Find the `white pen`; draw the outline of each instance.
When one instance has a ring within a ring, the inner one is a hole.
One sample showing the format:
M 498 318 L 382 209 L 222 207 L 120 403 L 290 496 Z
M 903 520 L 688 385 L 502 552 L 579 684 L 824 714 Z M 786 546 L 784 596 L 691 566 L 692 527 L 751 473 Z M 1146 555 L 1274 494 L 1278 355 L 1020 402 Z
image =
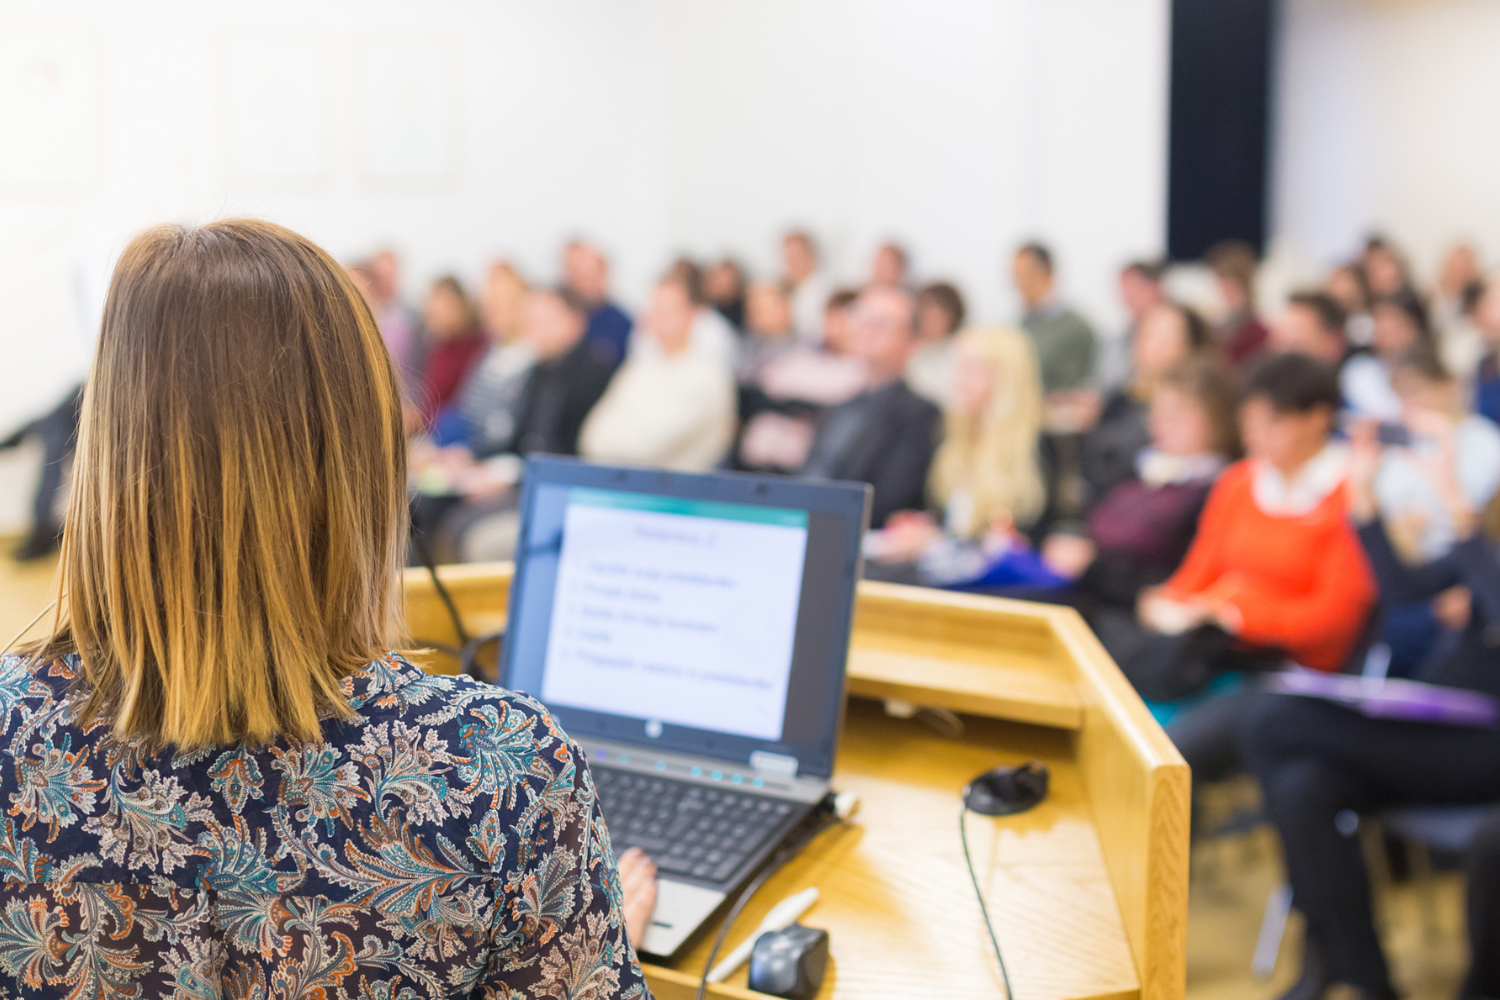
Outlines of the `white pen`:
M 819 890 L 815 887 L 811 887 L 787 898 L 771 909 L 759 927 L 714 968 L 707 977 L 707 981 L 713 983 L 722 982 L 735 972 L 749 957 L 758 938 L 766 932 L 784 929 L 799 919 L 818 900 Z

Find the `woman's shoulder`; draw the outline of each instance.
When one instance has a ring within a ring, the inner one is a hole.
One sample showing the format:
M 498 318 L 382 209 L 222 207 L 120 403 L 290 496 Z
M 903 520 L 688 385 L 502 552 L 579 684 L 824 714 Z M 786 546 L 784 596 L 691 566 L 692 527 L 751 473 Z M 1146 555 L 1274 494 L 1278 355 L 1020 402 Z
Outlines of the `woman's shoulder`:
M 543 705 L 526 695 L 461 675 L 430 674 L 403 656 L 394 652 L 370 664 L 343 682 L 348 704 L 358 716 L 356 726 L 396 722 L 412 727 L 452 731 L 461 741 L 496 724 L 503 727 L 514 739 L 528 738 L 541 745 L 568 740 Z

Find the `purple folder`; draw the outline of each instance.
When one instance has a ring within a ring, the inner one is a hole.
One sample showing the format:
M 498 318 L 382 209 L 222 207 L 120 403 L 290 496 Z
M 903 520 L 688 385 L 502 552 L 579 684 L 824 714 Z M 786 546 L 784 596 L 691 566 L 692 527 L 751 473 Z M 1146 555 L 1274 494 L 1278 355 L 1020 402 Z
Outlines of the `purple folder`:
M 1370 717 L 1489 728 L 1500 723 L 1500 701 L 1479 692 L 1401 679 L 1376 679 L 1344 674 L 1324 674 L 1300 667 L 1266 675 L 1266 689 L 1277 692 L 1319 698 L 1345 705 Z

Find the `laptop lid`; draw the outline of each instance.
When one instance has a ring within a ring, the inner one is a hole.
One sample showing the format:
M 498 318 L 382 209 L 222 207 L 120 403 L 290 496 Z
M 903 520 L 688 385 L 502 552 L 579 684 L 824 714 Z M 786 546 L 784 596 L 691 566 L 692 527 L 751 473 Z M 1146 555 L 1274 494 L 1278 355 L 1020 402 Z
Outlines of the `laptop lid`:
M 521 522 L 500 683 L 540 699 L 573 736 L 752 766 L 766 754 L 795 759 L 799 777 L 831 778 L 843 707 L 844 681 L 856 583 L 861 573 L 860 541 L 868 523 L 870 488 L 864 485 L 730 474 L 700 475 L 596 466 L 568 459 L 538 457 L 527 460 L 521 496 Z

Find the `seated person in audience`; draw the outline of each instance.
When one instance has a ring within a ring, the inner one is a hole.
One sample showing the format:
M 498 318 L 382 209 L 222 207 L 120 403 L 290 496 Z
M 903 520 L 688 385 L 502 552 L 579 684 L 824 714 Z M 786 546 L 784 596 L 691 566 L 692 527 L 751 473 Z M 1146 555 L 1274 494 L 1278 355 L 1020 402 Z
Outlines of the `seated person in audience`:
M 751 284 L 746 297 L 746 325 L 745 338 L 739 345 L 735 371 L 741 385 L 758 386 L 762 373 L 767 366 L 796 348 L 797 344 L 790 298 L 780 284 L 770 281 L 758 281 Z
M 1038 451 L 1042 414 L 1040 388 L 1034 352 L 1029 337 L 1017 330 L 1002 328 L 971 328 L 956 337 L 954 391 L 944 417 L 944 436 L 928 480 L 928 495 L 936 512 L 904 509 L 891 517 L 882 531 L 872 533 L 865 550 L 873 561 L 890 569 L 875 569 L 870 576 L 906 582 L 930 582 L 936 577 L 953 576 L 952 567 L 961 561 L 980 567 L 987 556 L 1004 552 L 1018 530 L 1032 526 L 1045 510 L 1045 492 Z
M 702 270 L 690 259 L 683 256 L 674 261 L 667 274 L 678 281 L 688 292 L 693 305 L 692 333 L 690 347 L 694 351 L 708 353 L 715 361 L 733 368 L 740 351 L 741 337 L 719 311 L 709 305 L 705 296 Z M 656 339 L 638 331 L 632 345 L 632 350 L 653 351 L 659 349 Z
M 419 390 L 428 346 L 421 315 L 403 299 L 401 292 L 401 268 L 399 259 L 393 251 L 386 249 L 376 253 L 368 262 L 370 302 L 376 321 L 401 380 L 404 394 L 408 399 Z
M 1128 318 L 1127 326 L 1116 338 L 1100 345 L 1100 355 L 1096 367 L 1096 376 L 1099 383 L 1106 390 L 1113 389 L 1128 380 L 1130 372 L 1130 359 L 1136 332 L 1145 316 L 1151 309 L 1167 300 L 1163 284 L 1165 264 L 1137 259 L 1121 270 L 1118 281 L 1120 299 Z
M 409 429 L 428 426 L 439 411 L 453 399 L 463 382 L 486 349 L 487 343 L 479 324 L 477 312 L 458 279 L 452 276 L 445 276 L 433 283 L 424 307 L 424 320 L 430 347 L 427 355 L 422 387 L 414 396 L 415 413 L 408 415 Z
M 1303 355 L 1283 354 L 1270 356 L 1250 374 L 1240 408 L 1241 433 L 1249 456 L 1226 471 L 1211 491 L 1192 544 L 1182 565 L 1162 587 L 1146 589 L 1139 600 L 1138 625 L 1099 635 L 1139 692 L 1156 701 L 1173 701 L 1198 692 L 1223 671 L 1264 668 L 1290 660 L 1315 670 L 1341 670 L 1365 628 L 1376 595 L 1366 560 L 1346 516 L 1347 446 L 1331 439 L 1340 403 L 1333 370 Z
M 1473 376 L 1484 351 L 1483 336 L 1473 320 L 1473 309 L 1484 286 L 1475 248 L 1467 243 L 1459 243 L 1450 248 L 1443 261 L 1431 300 L 1432 325 L 1444 365 L 1457 377 L 1467 383 Z
M 1214 338 L 1231 364 L 1240 366 L 1257 356 L 1264 349 L 1268 336 L 1267 328 L 1256 315 L 1254 284 L 1258 262 L 1254 250 L 1245 242 L 1234 240 L 1217 244 L 1205 254 L 1205 261 L 1215 276 L 1220 298 L 1225 306 L 1225 315 L 1213 329 Z
M 1273 351 L 1301 353 L 1332 367 L 1340 368 L 1348 355 L 1347 318 L 1343 307 L 1331 293 L 1312 290 L 1294 292 L 1290 297 L 1286 308 L 1271 328 L 1269 345 Z
M 735 385 L 730 368 L 707 353 L 690 350 L 695 306 L 680 279 L 669 277 L 657 285 L 642 325 L 658 349 L 631 353 L 585 420 L 579 438 L 579 454 L 591 461 L 665 468 L 683 471 L 707 471 L 725 458 L 735 430 Z
M 1347 341 L 1352 348 L 1369 347 L 1373 339 L 1373 321 L 1370 315 L 1371 296 L 1362 264 L 1357 262 L 1336 268 L 1329 275 L 1324 284 L 1324 290 L 1336 300 L 1345 312 Z
M 752 384 L 741 388 L 741 413 L 744 420 L 734 462 L 738 469 L 784 473 L 797 471 L 806 460 L 815 433 L 818 417 L 825 408 L 842 404 L 865 390 L 869 384 L 868 368 L 861 359 L 850 355 L 849 312 L 858 294 L 847 290 L 831 295 L 825 311 L 823 346 L 817 348 L 803 344 L 781 353 L 761 367 Z
M 926 480 L 939 432 L 939 411 L 908 388 L 902 377 L 916 343 L 916 307 L 914 297 L 903 288 L 873 285 L 861 294 L 854 307 L 850 328 L 851 351 L 868 366 L 869 387 L 857 396 L 823 413 L 807 458 L 800 471 L 804 476 L 867 482 L 875 487 L 871 524 L 878 529 L 894 511 L 922 507 Z
M 847 356 L 852 354 L 849 332 L 852 309 L 860 293 L 853 288 L 842 288 L 831 293 L 822 307 L 822 314 L 819 345 L 832 354 Z
M 746 276 L 743 268 L 736 260 L 726 257 L 708 268 L 704 274 L 704 292 L 706 301 L 738 332 L 744 331 L 746 304 Z
M 518 342 L 521 338 L 522 316 L 528 285 L 513 265 L 506 261 L 495 261 L 488 269 L 485 290 L 480 303 L 481 320 L 491 345 L 506 345 Z
M 509 264 L 498 263 L 490 269 L 488 288 L 482 304 L 483 328 L 489 345 L 451 402 L 437 413 L 428 432 L 430 443 L 438 448 L 460 445 L 469 455 L 486 454 L 505 447 L 512 437 L 525 387 L 536 358 L 535 351 L 523 334 L 523 315 L 527 287 Z
M 782 240 L 782 280 L 792 299 L 795 329 L 800 340 L 811 347 L 823 344 L 823 326 L 827 302 L 834 293 L 832 282 L 819 268 L 819 253 L 815 242 L 809 232 L 797 230 L 787 233 Z
M 870 285 L 905 288 L 909 280 L 909 256 L 904 247 L 894 242 L 886 242 L 878 248 L 872 263 Z
M 1500 429 L 1487 419 L 1464 412 L 1462 388 L 1428 349 L 1414 348 L 1392 365 L 1392 383 L 1402 404 L 1402 421 L 1382 426 L 1388 439 L 1400 434 L 1407 446 L 1386 448 L 1374 485 L 1390 543 L 1407 563 L 1415 565 L 1441 557 L 1455 545 L 1455 528 L 1442 497 L 1442 480 L 1453 477 L 1474 510 L 1486 510 L 1500 486 Z M 1464 594 L 1433 602 L 1399 603 L 1382 594 L 1382 638 L 1391 652 L 1388 674 L 1404 677 L 1422 669 L 1446 629 L 1460 629 L 1468 602 Z M 1435 468 L 1436 463 L 1447 463 L 1448 468 Z
M 1491 279 L 1479 295 L 1473 311 L 1473 319 L 1484 340 L 1485 352 L 1476 372 L 1474 388 L 1474 405 L 1478 413 L 1500 424 L 1500 276 Z
M 1415 292 L 1415 285 L 1406 259 L 1395 245 L 1383 236 L 1376 234 L 1367 239 L 1360 261 L 1372 301 L 1377 299 L 1392 297 L 1404 292 Z
M 1336 819 L 1345 810 L 1367 815 L 1392 807 L 1500 802 L 1500 729 L 1373 718 L 1335 703 L 1294 696 L 1262 696 L 1244 730 L 1244 753 L 1260 783 L 1268 813 L 1281 835 L 1295 905 L 1306 916 L 1308 928 L 1302 978 L 1284 997 L 1302 1000 L 1320 997 L 1333 982 L 1355 987 L 1363 997 L 1396 997 L 1373 920 L 1369 884 L 1359 838 L 1345 835 Z M 1429 600 L 1460 585 L 1471 595 L 1469 620 L 1451 651 L 1422 680 L 1500 697 L 1500 650 L 1493 638 L 1500 619 L 1500 557 L 1481 529 L 1479 511 L 1470 503 L 1451 451 L 1433 465 L 1457 542 L 1447 555 L 1413 567 L 1391 548 L 1377 481 L 1384 461 L 1373 422 L 1363 423 L 1352 432 L 1351 513 L 1383 594 L 1397 601 Z M 1468 863 L 1471 966 L 1462 997 L 1500 997 L 1500 816 L 1498 812 L 1472 846 Z
M 1455 543 L 1455 528 L 1441 494 L 1441 478 L 1453 476 L 1469 505 L 1478 511 L 1486 508 L 1500 487 L 1500 432 L 1491 421 L 1465 412 L 1461 387 L 1428 348 L 1412 348 L 1392 365 L 1392 384 L 1402 406 L 1401 421 L 1387 427 L 1408 439 L 1408 446 L 1387 448 L 1375 482 L 1377 497 L 1394 547 L 1409 564 L 1427 561 L 1447 553 Z M 1447 468 L 1437 469 L 1437 462 L 1447 463 Z
M 954 336 L 962 325 L 965 317 L 965 306 L 962 296 L 951 283 L 939 282 L 927 285 L 918 295 L 918 347 L 908 365 L 906 379 L 913 390 L 939 407 L 946 407 L 950 401 L 954 374 Z
M 594 245 L 575 240 L 566 246 L 563 262 L 564 284 L 588 309 L 588 321 L 585 339 L 601 359 L 613 366 L 621 364 L 629 346 L 632 322 L 628 314 L 609 298 L 609 264 L 603 253 Z
M 1046 247 L 1038 243 L 1029 243 L 1018 249 L 1013 258 L 1013 281 L 1025 307 L 1020 326 L 1034 341 L 1047 406 L 1053 405 L 1055 395 L 1083 388 L 1094 371 L 1095 335 L 1088 323 L 1076 312 L 1066 306 L 1057 296 L 1053 257 Z
M 1236 392 L 1233 380 L 1221 363 L 1200 354 L 1183 359 L 1157 376 L 1149 404 L 1149 443 L 1137 454 L 1134 474 L 1114 486 L 1089 512 L 1087 536 L 1056 534 L 1048 538 L 1042 557 L 1055 572 L 1078 581 L 1068 602 L 1079 604 L 1091 620 L 1101 615 L 1134 616 L 1137 601 L 1143 589 L 1163 583 L 1178 568 L 1193 539 L 1204 503 L 1217 477 L 1239 451 L 1234 400 Z
M 1081 473 L 1083 480 L 1082 502 L 1085 510 L 1134 474 L 1138 454 L 1151 443 L 1147 417 L 1150 403 L 1163 374 L 1188 358 L 1211 350 L 1208 325 L 1193 309 L 1170 302 L 1164 302 L 1150 309 L 1142 318 L 1132 345 L 1132 369 L 1129 383 L 1110 393 L 1101 406 L 1095 402 L 1097 416 L 1087 415 L 1079 421 L 1089 429 L 1083 441 Z
M 585 339 L 589 308 L 568 288 L 530 290 L 523 305 L 522 337 L 534 357 L 510 421 L 496 421 L 497 432 L 509 424 L 509 434 L 484 435 L 477 451 L 462 443 L 440 448 L 414 446 L 410 465 L 419 492 L 412 509 L 413 531 L 422 533 L 442 561 L 456 561 L 457 538 L 473 519 L 510 502 L 510 491 L 519 477 L 519 458 L 534 452 L 574 455 L 583 422 L 604 391 L 615 368 Z M 483 430 L 490 422 L 483 416 L 475 422 Z
M 1391 384 L 1391 365 L 1414 347 L 1435 350 L 1425 306 L 1416 294 L 1407 288 L 1375 300 L 1372 309 L 1372 351 L 1351 356 L 1340 371 L 1340 385 L 1345 404 L 1353 415 L 1384 420 L 1399 420 L 1401 413 L 1401 403 Z

